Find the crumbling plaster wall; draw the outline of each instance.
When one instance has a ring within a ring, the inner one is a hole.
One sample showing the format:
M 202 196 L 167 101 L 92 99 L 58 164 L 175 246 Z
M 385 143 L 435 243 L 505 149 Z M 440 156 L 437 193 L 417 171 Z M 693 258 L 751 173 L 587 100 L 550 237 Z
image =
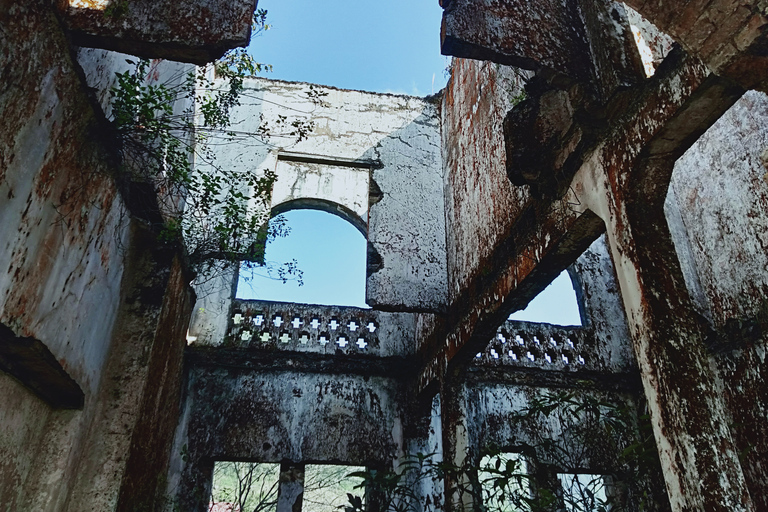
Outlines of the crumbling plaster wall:
M 9 510 L 81 511 L 83 502 L 103 511 L 115 509 L 124 482 L 137 475 L 137 425 L 152 425 L 155 449 L 161 449 L 176 421 L 161 410 L 177 399 L 180 346 L 172 341 L 181 339 L 190 293 L 174 253 L 158 254 L 155 238 L 129 214 L 113 180 L 114 160 L 109 152 L 98 101 L 106 98 L 105 88 L 90 90 L 83 78 L 94 70 L 83 71 L 74 59 L 78 50 L 71 48 L 49 1 L 5 4 L 0 13 L 0 113 L 4 120 L 0 138 L 0 259 L 6 266 L 0 269 L 0 322 L 4 330 L 3 351 L 36 340 L 26 372 L 14 373 L 21 381 L 2 373 L 0 417 L 0 503 Z M 57 366 L 84 395 L 80 405 L 46 402 L 29 389 L 49 389 L 55 395 L 57 385 L 40 379 L 39 368 Z M 163 469 L 163 455 L 151 450 L 140 471 L 151 478 Z M 120 58 L 101 59 L 100 77 L 108 79 L 119 66 L 112 66 Z M 135 481 L 137 493 L 151 500 L 155 483 Z M 136 495 L 125 500 L 128 509 L 137 503 Z
M 373 163 L 370 179 L 379 187 L 381 197 L 368 211 L 368 240 L 382 258 L 382 268 L 368 278 L 366 297 L 370 306 L 388 309 L 415 309 L 438 310 L 445 305 L 445 230 L 442 212 L 442 169 L 440 157 L 439 120 L 435 105 L 421 98 L 340 90 L 334 88 L 265 80 L 251 80 L 247 85 L 251 101 L 246 100 L 234 115 L 233 129 L 253 133 L 264 123 L 276 128 L 276 115 L 314 121 L 316 127 L 299 143 L 292 136 L 280 137 L 275 132 L 270 140 L 271 151 L 266 154 L 241 147 L 228 149 L 221 163 L 233 168 L 240 163 L 257 166 L 280 151 Z M 359 211 L 360 204 L 342 204 L 352 211 Z M 312 89 L 324 94 L 311 101 Z M 298 176 L 292 186 L 303 185 Z M 340 193 L 333 195 L 340 200 L 345 196 Z M 258 113 L 265 114 L 261 122 Z M 311 189 L 302 192 L 307 196 Z
M 235 357 L 231 366 L 207 367 L 203 364 L 191 366 L 188 374 L 186 398 L 182 418 L 172 455 L 174 459 L 169 488 L 174 489 L 178 500 L 185 510 L 205 510 L 210 489 L 214 460 L 246 460 L 262 462 L 332 463 L 354 465 L 378 464 L 393 460 L 403 449 L 403 389 L 396 379 L 385 376 L 335 373 L 331 375 L 289 370 L 264 372 L 245 369 Z
M 317 207 L 338 214 L 360 228 L 367 228 L 367 237 L 373 253 L 380 257 L 380 266 L 366 279 L 366 301 L 373 308 L 394 311 L 441 311 L 447 302 L 446 284 L 445 227 L 439 117 L 435 104 L 422 98 L 344 90 L 314 85 L 250 78 L 245 84 L 241 105 L 232 111 L 232 130 L 238 133 L 237 142 L 215 147 L 217 164 L 226 169 L 271 170 L 278 173 L 270 207 L 278 213 L 291 208 Z M 202 290 L 189 333 L 200 341 L 216 342 L 224 336 L 230 307 L 230 292 L 235 274 L 227 274 L 214 287 L 227 291 Z M 305 140 L 298 141 L 289 125 L 296 120 L 315 123 Z M 282 115 L 288 120 L 281 125 L 277 118 Z M 260 135 L 266 127 L 270 137 Z
M 676 162 L 670 186 L 670 200 L 676 202 L 666 210 L 678 255 L 687 271 L 686 284 L 702 315 L 711 321 L 714 331 L 709 342 L 712 351 L 711 366 L 719 377 L 731 415 L 735 441 L 743 452 L 742 465 L 756 505 L 768 508 L 768 499 L 762 491 L 761 483 L 768 479 L 768 430 L 764 424 L 768 413 L 768 377 L 765 372 L 768 289 L 768 184 L 762 154 L 768 144 L 768 95 L 750 90 L 729 110 Z M 675 224 L 676 210 L 680 220 Z

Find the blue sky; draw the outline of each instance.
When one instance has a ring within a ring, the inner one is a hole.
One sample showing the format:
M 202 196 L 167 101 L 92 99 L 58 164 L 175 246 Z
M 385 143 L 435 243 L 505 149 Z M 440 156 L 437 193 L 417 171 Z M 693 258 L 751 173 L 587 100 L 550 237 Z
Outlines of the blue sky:
M 448 60 L 440 54 L 440 26 L 442 11 L 437 0 L 390 0 L 385 2 L 365 0 L 326 0 L 321 2 L 308 0 L 259 0 L 257 8 L 268 10 L 267 23 L 273 27 L 252 41 L 250 51 L 258 61 L 273 65 L 273 73 L 265 75 L 274 78 L 295 81 L 303 81 L 342 88 L 423 96 L 437 92 L 445 85 Z
M 253 40 L 249 50 L 259 62 L 272 64 L 274 72 L 264 75 L 270 78 L 314 83 L 342 88 L 423 96 L 438 92 L 446 84 L 448 59 L 440 54 L 439 44 L 441 9 L 437 0 L 391 0 L 387 2 L 326 0 L 322 2 L 306 0 L 259 0 L 258 8 L 268 10 L 267 22 L 272 28 Z M 298 286 L 296 282 L 283 283 L 263 276 L 263 269 L 249 282 L 240 281 L 238 297 L 307 303 L 364 306 L 366 245 L 364 237 L 346 221 L 325 212 L 300 210 L 285 213 L 291 232 L 288 237 L 277 239 L 267 247 L 266 259 L 277 263 L 296 259 L 303 274 L 304 286 Z M 514 319 L 573 325 L 580 324 L 578 308 L 570 279 L 565 272 L 524 310 L 513 315 Z
M 238 297 L 314 304 L 345 305 L 365 307 L 366 241 L 362 234 L 349 222 L 327 212 L 311 210 L 293 210 L 283 214 L 290 231 L 288 236 L 278 238 L 266 246 L 266 260 L 276 265 L 295 259 L 303 275 L 304 285 L 299 286 L 297 281 L 283 282 L 269 277 L 264 269 L 258 268 L 253 271 L 253 279 L 248 271 L 241 272 L 241 280 L 238 287 Z

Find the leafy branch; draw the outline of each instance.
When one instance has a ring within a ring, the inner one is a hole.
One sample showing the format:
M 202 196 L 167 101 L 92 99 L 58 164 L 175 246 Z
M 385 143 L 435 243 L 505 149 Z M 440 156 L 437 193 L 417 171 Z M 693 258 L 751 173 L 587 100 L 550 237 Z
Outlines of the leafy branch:
M 211 269 L 244 261 L 253 266 L 264 266 L 264 246 L 270 240 L 288 233 L 284 223 L 268 223 L 272 187 L 277 177 L 272 170 L 231 170 L 217 164 L 215 148 L 220 145 L 237 143 L 244 138 L 254 138 L 267 145 L 272 136 L 291 137 L 295 143 L 307 137 L 315 127 L 309 119 L 279 116 L 273 127 L 264 122 L 256 134 L 245 134 L 232 130 L 232 114 L 244 95 L 246 79 L 271 70 L 271 66 L 259 63 L 242 48 L 228 52 L 211 66 L 198 68 L 184 75 L 167 76 L 161 83 L 154 60 L 127 61 L 135 68 L 116 75 L 116 85 L 111 89 L 112 107 L 111 119 L 121 163 L 118 178 L 134 185 L 131 190 L 141 190 L 139 201 L 147 212 L 144 216 L 159 225 L 161 238 L 166 241 L 182 240 L 193 270 L 209 273 Z M 254 12 L 254 33 L 259 34 L 268 28 L 265 10 Z M 282 279 L 300 274 L 294 263 L 277 270 Z

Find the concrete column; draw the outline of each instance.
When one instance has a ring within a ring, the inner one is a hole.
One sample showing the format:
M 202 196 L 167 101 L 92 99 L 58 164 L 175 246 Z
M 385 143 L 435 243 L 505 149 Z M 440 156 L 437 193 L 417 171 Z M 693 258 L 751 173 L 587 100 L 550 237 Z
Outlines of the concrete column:
M 301 512 L 303 499 L 304 485 L 304 476 L 305 468 L 303 464 L 296 464 L 288 462 L 283 462 L 280 469 L 279 484 L 277 506 L 276 512 Z
M 443 446 L 443 461 L 454 469 L 459 470 L 472 464 L 472 451 L 466 416 L 466 406 L 462 391 L 461 380 L 451 370 L 440 385 Z M 458 471 L 454 474 L 449 470 L 444 482 L 445 496 L 445 512 L 460 511 L 474 511 L 473 484 L 465 471 Z
M 623 191 L 630 188 L 600 176 L 593 183 L 596 193 L 587 198 L 588 205 L 606 221 L 608 238 L 645 392 L 670 502 L 674 511 L 750 511 L 754 509 L 729 428 L 730 420 L 716 376 L 709 364 L 705 343 L 705 323 L 693 307 L 663 212 L 663 204 L 672 163 L 667 158 L 665 163 L 650 163 L 643 174 L 651 185 L 635 183 L 631 189 L 635 195 Z M 612 181 L 614 190 L 605 190 Z

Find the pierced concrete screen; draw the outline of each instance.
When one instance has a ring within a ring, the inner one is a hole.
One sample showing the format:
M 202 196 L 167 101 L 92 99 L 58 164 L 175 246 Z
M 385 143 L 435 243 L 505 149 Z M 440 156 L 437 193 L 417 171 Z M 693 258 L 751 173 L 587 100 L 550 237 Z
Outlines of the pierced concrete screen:
M 574 289 L 574 285 L 567 271 L 563 271 L 555 280 L 529 303 L 526 309 L 514 313 L 509 316 L 509 320 L 536 322 L 567 326 L 578 326 L 582 325 L 578 298 Z
M 209 512 L 261 511 L 266 512 L 275 512 L 277 504 L 280 464 L 224 461 L 217 461 L 214 466 L 212 490 L 209 502 Z
M 236 298 L 253 299 L 311 304 L 335 305 L 365 307 L 366 251 L 366 240 L 356 227 L 341 218 L 323 211 L 311 210 L 293 210 L 282 215 L 290 232 L 284 237 L 278 237 L 267 244 L 266 251 L 267 266 L 249 270 L 245 266 L 241 269 Z M 285 271 L 294 260 L 299 274 L 287 275 L 284 283 L 280 271 Z
M 365 471 L 365 467 L 334 465 L 306 465 L 303 502 L 302 511 L 307 512 L 337 512 L 350 504 L 349 494 L 359 499 L 362 504 L 364 500 L 364 490 L 360 488 L 353 488 L 363 480 L 356 477 L 349 477 L 349 473 Z

